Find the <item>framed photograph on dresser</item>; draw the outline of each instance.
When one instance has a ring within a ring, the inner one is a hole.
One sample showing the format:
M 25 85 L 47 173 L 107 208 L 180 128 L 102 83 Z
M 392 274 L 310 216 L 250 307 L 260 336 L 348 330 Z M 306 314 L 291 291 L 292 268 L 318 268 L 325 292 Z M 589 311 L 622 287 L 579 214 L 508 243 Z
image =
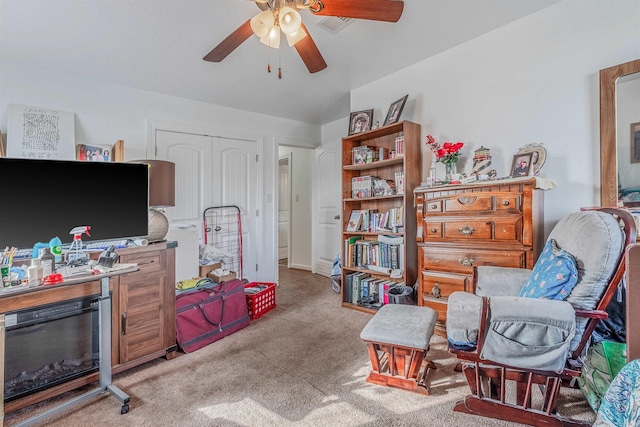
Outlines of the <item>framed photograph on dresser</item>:
M 527 153 L 523 154 L 518 154 L 514 155 L 512 164 L 510 177 L 515 178 L 520 177 L 524 177 L 529 176 L 532 170 L 531 166 L 533 153 Z

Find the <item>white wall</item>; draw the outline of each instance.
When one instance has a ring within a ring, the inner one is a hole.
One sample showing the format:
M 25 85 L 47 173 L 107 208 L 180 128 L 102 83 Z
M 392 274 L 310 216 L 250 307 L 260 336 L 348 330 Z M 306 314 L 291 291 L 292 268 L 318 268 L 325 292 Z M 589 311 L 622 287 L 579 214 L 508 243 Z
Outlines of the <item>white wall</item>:
M 1 62 L 0 67 L 0 129 L 4 135 L 7 129 L 6 107 L 10 104 L 27 105 L 75 113 L 76 144 L 111 144 L 120 139 L 125 140 L 125 160 L 153 157 L 146 153 L 148 124 L 148 120 L 182 124 L 196 128 L 212 129 L 224 136 L 237 137 L 264 141 L 258 148 L 260 159 L 258 174 L 259 186 L 259 208 L 261 219 L 259 223 L 258 238 L 260 265 L 257 280 L 275 282 L 277 277 L 277 206 L 276 199 L 277 180 L 278 144 L 283 143 L 294 146 L 314 147 L 320 144 L 320 126 L 232 109 L 190 100 L 81 79 L 9 63 Z
M 279 146 L 279 156 L 282 157 L 291 154 L 291 162 L 289 166 L 291 179 L 290 241 L 291 241 L 289 265 L 293 268 L 312 270 L 312 212 L 314 165 L 314 149 L 284 146 Z
M 401 119 L 410 120 L 422 124 L 422 146 L 423 158 L 428 152 L 425 136 L 432 133 L 438 141 L 464 141 L 465 145 L 458 171 L 471 172 L 473 152 L 482 145 L 491 149 L 492 162 L 500 177 L 508 175 L 513 154 L 526 143 L 542 142 L 549 153 L 542 172 L 557 182 L 558 188 L 545 192 L 545 233 L 563 216 L 582 207 L 599 205 L 599 70 L 640 57 L 640 2 L 633 0 L 606 1 L 602 0 L 566 0 L 351 92 L 351 112 L 375 107 L 375 120 L 385 115 L 390 104 L 408 92 L 409 98 Z M 430 36 L 426 28 L 424 43 L 429 43 Z

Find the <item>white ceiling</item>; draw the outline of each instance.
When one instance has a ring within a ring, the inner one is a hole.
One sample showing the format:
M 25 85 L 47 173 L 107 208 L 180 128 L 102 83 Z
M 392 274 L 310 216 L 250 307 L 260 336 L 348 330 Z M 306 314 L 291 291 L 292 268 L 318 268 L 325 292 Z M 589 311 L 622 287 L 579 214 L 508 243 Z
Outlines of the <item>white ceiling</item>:
M 253 1 L 245 0 L 0 0 L 0 60 L 51 70 L 79 77 L 191 99 L 224 106 L 317 124 L 327 123 L 349 115 L 349 91 L 560 1 L 561 0 L 405 0 L 404 12 L 398 23 L 355 20 L 338 33 L 333 34 L 314 24 L 320 19 L 303 10 L 303 20 L 328 65 L 327 69 L 314 74 L 309 73 L 295 50 L 284 42 L 279 50 L 271 50 L 271 62 L 275 72 L 267 73 L 269 50 L 253 35 L 221 63 L 204 62 L 201 58 L 233 31 L 260 11 Z M 282 66 L 283 79 L 277 79 L 278 62 Z M 367 0 L 353 0 L 366 6 Z

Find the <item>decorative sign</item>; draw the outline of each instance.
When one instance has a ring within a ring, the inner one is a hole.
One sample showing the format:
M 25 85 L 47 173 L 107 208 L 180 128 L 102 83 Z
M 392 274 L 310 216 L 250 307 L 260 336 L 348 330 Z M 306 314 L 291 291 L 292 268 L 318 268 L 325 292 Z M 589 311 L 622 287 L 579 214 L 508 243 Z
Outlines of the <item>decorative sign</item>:
M 7 157 L 64 160 L 75 160 L 76 156 L 75 141 L 74 113 L 57 111 L 34 107 L 15 105 L 8 105 L 7 110 L 8 129 L 7 134 Z

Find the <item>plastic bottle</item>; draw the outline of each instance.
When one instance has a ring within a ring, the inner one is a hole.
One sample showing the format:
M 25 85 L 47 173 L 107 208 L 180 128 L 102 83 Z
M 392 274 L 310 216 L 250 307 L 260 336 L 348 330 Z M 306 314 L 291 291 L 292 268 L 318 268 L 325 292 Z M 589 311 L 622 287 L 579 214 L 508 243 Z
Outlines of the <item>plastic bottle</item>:
M 49 241 L 49 247 L 51 252 L 54 256 L 55 262 L 58 263 L 62 262 L 62 242 L 60 238 L 56 236 Z
M 43 273 L 43 278 L 55 272 L 55 258 L 51 252 L 49 248 L 44 248 L 43 251 L 44 252 L 40 259 L 42 265 Z
M 33 258 L 30 265 L 27 270 L 28 284 L 29 287 L 38 286 L 42 284 L 42 269 L 41 262 L 39 258 Z

